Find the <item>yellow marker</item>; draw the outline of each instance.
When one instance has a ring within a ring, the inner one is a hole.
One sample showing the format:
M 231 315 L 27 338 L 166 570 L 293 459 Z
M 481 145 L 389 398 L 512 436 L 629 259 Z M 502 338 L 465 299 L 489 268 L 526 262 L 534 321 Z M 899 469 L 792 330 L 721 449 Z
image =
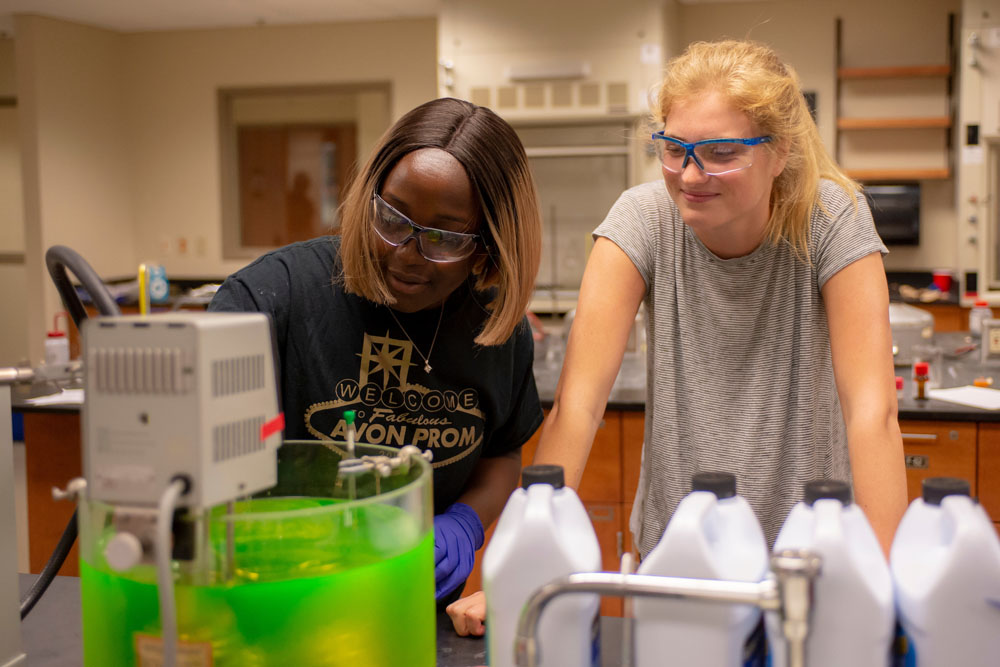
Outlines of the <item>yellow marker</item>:
M 138 299 L 139 303 L 139 313 L 142 315 L 147 315 L 149 311 L 148 275 L 146 263 L 140 263 L 138 271 L 138 275 L 139 295 Z

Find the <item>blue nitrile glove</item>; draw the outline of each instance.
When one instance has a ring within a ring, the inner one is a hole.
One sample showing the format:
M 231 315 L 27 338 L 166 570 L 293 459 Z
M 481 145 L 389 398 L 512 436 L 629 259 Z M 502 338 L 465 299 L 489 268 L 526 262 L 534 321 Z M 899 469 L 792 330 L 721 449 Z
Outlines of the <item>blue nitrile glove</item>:
M 481 520 L 471 507 L 463 503 L 454 503 L 443 513 L 434 517 L 435 539 L 435 561 L 436 599 L 440 599 L 452 592 L 465 581 L 473 569 L 476 551 L 484 544 L 484 530 Z

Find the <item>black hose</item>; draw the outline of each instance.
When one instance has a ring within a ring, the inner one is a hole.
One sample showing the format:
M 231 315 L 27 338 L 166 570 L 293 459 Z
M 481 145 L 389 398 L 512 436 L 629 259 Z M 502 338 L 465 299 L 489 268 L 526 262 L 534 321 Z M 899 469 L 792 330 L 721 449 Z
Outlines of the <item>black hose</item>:
M 88 292 L 101 315 L 120 315 L 121 311 L 102 280 L 87 262 L 75 251 L 65 246 L 56 245 L 49 248 L 45 256 L 46 266 L 65 306 L 78 329 L 87 317 L 85 308 L 67 274 L 67 268 L 71 270 Z
M 23 620 L 35 605 L 49 586 L 68 556 L 77 537 L 77 512 L 76 509 L 66 526 L 50 558 L 28 592 L 20 602 L 20 618 Z
M 75 251 L 65 246 L 52 246 L 45 254 L 46 266 L 65 306 L 78 330 L 87 316 L 86 310 L 67 273 L 67 268 L 73 272 L 87 290 L 101 315 L 120 315 L 121 311 L 102 280 L 89 264 Z M 39 576 L 20 603 L 20 616 L 23 620 L 43 595 L 65 561 L 77 537 L 77 510 L 73 514 L 65 527 L 58 543 Z

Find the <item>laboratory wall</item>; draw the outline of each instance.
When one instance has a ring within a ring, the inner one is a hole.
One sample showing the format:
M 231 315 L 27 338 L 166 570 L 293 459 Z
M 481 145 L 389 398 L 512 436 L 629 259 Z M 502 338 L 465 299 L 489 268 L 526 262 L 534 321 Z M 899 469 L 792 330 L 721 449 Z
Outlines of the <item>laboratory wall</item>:
M 15 76 L 14 41 L 8 36 L 0 35 L 0 312 L 5 325 L 0 328 L 0 366 L 11 365 L 28 358 L 27 333 L 24 324 L 27 314 L 27 302 L 25 294 L 24 237 L 21 186 L 20 148 L 18 138 Z
M 648 112 L 647 102 L 662 73 L 663 62 L 691 41 L 747 37 L 770 43 L 797 69 L 805 91 L 816 92 L 818 130 L 832 153 L 837 147 L 836 18 L 842 19 L 841 66 L 864 66 L 949 64 L 948 14 L 962 12 L 961 0 L 794 0 L 722 2 L 690 2 L 631 0 L 615 4 L 589 0 L 567 7 L 565 3 L 534 3 L 527 0 L 444 0 L 440 17 L 439 61 L 445 64 L 439 72 L 440 94 L 453 94 L 491 105 L 512 122 L 535 118 L 557 118 L 569 122 L 590 115 L 641 117 Z M 894 246 L 885 263 L 890 270 L 922 270 L 956 265 L 955 179 L 923 181 L 921 243 L 916 246 Z M 909 93 L 906 114 L 949 115 L 945 79 L 931 83 L 927 92 Z M 660 177 L 655 164 L 639 150 L 630 175 L 633 182 Z M 894 104 L 892 96 L 860 96 L 860 104 Z M 566 78 L 531 79 L 533 72 L 566 72 Z M 946 161 L 946 149 L 920 157 L 930 161 Z M 843 159 L 858 162 L 867 156 L 852 154 L 848 143 Z M 590 104 L 585 103 L 587 88 L 595 89 Z M 945 144 L 947 131 L 942 131 L 938 143 Z M 587 75 L 573 77 L 585 66 Z M 623 97 L 612 100 L 614 90 Z
M 772 45 L 796 68 L 802 80 L 803 89 L 817 92 L 817 123 L 826 146 L 834 152 L 837 140 L 835 19 L 842 18 L 841 66 L 849 67 L 948 64 L 948 13 L 962 13 L 962 0 L 779 0 L 766 2 L 707 3 L 684 5 L 680 15 L 680 35 L 683 42 L 727 37 L 756 39 Z M 922 181 L 920 245 L 914 246 L 893 246 L 884 263 L 889 270 L 926 270 L 955 266 L 958 258 L 955 201 L 956 182 L 952 179 Z M 940 105 L 942 109 L 926 115 L 947 115 L 945 95 L 931 92 L 930 99 L 917 100 L 920 106 Z M 890 96 L 871 96 L 867 103 L 891 105 L 895 102 Z M 909 116 L 922 113 L 910 108 Z M 893 84 L 882 82 L 883 87 Z
M 23 267 L 0 263 L 0 308 L 18 314 L 24 302 L 35 304 L 24 337 L 37 361 L 52 314 L 61 308 L 41 260 L 46 247 L 59 242 L 77 249 L 107 278 L 133 276 L 139 261 L 162 262 L 170 277 L 217 278 L 239 268 L 246 261 L 223 258 L 218 89 L 372 83 L 389 85 L 391 119 L 437 95 L 455 95 L 488 104 L 516 124 L 539 119 L 583 122 L 595 118 L 643 119 L 665 61 L 692 40 L 748 37 L 770 43 L 798 69 L 804 89 L 817 93 L 817 126 L 831 152 L 838 145 L 835 18 L 843 19 L 841 65 L 853 66 L 948 63 L 947 16 L 956 12 L 966 21 L 998 9 L 998 0 L 789 0 L 690 3 L 680 0 L 540 2 L 529 0 L 443 0 L 438 18 L 350 23 L 131 33 L 126 34 L 30 15 L 16 17 L 14 44 L 0 38 L 0 98 L 16 83 L 16 123 L 0 122 L 0 193 L 13 184 L 9 172 L 21 171 L 24 198 L 0 198 L 0 253 L 25 251 Z M 894 271 L 966 266 L 976 251 L 957 215 L 957 178 L 923 182 L 921 245 L 893 247 L 885 265 Z M 627 173 L 632 183 L 659 177 L 655 159 L 637 149 Z M 0 363 L 22 355 L 4 338 L 0 335 Z M 953 145 L 959 146 L 958 127 L 952 129 Z M 0 106 L 1 121 L 14 112 Z M 22 283 L 7 273 L 23 271 Z
M 46 324 L 61 307 L 41 262 L 45 248 L 58 243 L 77 249 L 106 279 L 133 276 L 140 261 L 163 263 L 170 277 L 221 277 L 240 267 L 246 260 L 223 260 L 221 245 L 218 89 L 368 82 L 389 83 L 392 119 L 436 95 L 436 19 L 121 34 L 37 16 L 21 15 L 15 18 L 16 51 L 27 258 L 27 299 L 42 307 L 32 310 L 27 331 L 32 359 L 40 357 Z
M 134 265 L 130 171 L 127 140 L 122 130 L 125 124 L 122 78 L 122 44 L 120 35 L 103 30 L 32 16 L 15 18 L 19 132 L 21 144 L 27 282 L 26 295 L 32 306 L 27 329 L 31 359 L 41 360 L 46 329 L 62 306 L 44 266 L 44 251 L 57 243 L 77 250 L 104 276 L 123 275 Z
M 391 119 L 436 96 L 436 19 L 412 20 L 130 34 L 125 37 L 128 134 L 134 161 L 132 184 L 135 200 L 136 260 L 163 262 L 169 275 L 199 277 L 225 276 L 247 262 L 222 258 L 220 175 L 217 92 L 220 88 L 327 85 L 376 82 L 390 84 Z

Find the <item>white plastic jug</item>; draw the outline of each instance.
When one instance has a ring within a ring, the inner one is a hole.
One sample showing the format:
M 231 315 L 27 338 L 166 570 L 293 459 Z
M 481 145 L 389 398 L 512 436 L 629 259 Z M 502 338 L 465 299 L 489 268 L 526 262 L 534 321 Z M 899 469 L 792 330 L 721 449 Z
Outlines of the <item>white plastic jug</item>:
M 774 545 L 775 552 L 785 549 L 808 549 L 822 557 L 821 571 L 814 584 L 814 603 L 806 645 L 806 664 L 812 667 L 886 667 L 889 663 L 895 624 L 891 576 L 878 540 L 862 510 L 853 503 L 849 483 L 831 480 L 819 480 L 806 483 L 804 500 L 794 506 L 782 527 Z M 769 612 L 766 618 L 772 667 L 785 667 L 787 663 L 787 646 L 780 630 L 780 622 L 775 613 Z
M 513 667 L 515 663 L 514 642 L 519 616 L 530 595 L 541 586 L 557 578 L 579 572 L 601 571 L 601 556 L 598 541 L 586 510 L 575 492 L 564 485 L 561 466 L 537 465 L 526 467 L 522 472 L 522 488 L 514 491 L 505 506 L 483 559 L 483 582 L 487 606 L 486 636 L 488 664 L 492 667 Z M 599 665 L 599 596 L 590 594 L 573 594 L 559 597 L 548 604 L 541 616 L 537 635 L 540 667 L 582 667 Z
M 736 494 L 736 477 L 727 473 L 699 473 L 692 478 L 692 492 L 679 503 L 659 542 L 639 566 L 637 574 L 758 582 L 766 575 L 768 564 L 766 540 L 755 514 L 745 499 Z M 684 600 L 667 600 L 637 596 L 633 601 L 635 623 L 636 667 L 653 667 L 672 665 L 687 667 L 739 667 L 762 664 L 763 659 L 763 637 L 755 632 L 760 620 L 760 611 L 756 606 Z
M 1000 541 L 989 517 L 980 505 L 970 498 L 968 481 L 952 478 L 932 478 L 924 481 L 922 497 L 913 501 L 902 519 L 891 547 L 890 560 L 900 622 L 907 637 L 907 654 L 903 663 L 911 667 L 994 667 L 1000 663 Z

